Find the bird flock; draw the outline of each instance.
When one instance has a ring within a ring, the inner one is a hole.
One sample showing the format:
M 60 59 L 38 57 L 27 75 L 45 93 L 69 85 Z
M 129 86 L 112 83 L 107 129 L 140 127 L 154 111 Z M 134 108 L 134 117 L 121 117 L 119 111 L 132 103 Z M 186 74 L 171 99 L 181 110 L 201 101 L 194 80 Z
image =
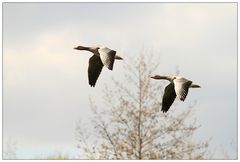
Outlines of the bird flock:
M 93 53 L 93 56 L 89 58 L 88 74 L 88 78 L 89 84 L 91 87 L 95 87 L 98 78 L 102 70 L 103 66 L 104 66 L 110 70 L 113 70 L 113 67 L 115 60 L 124 60 L 120 56 L 116 55 L 116 51 L 110 49 L 106 47 L 92 47 L 78 46 L 73 49 L 80 50 L 85 50 Z M 151 76 L 152 79 L 162 79 L 170 81 L 170 84 L 169 84 L 165 87 L 163 96 L 162 101 L 162 105 L 161 112 L 166 113 L 169 109 L 173 103 L 176 97 L 178 97 L 181 101 L 185 100 L 188 93 L 189 88 L 200 88 L 200 86 L 196 84 L 193 84 L 192 81 L 180 76 L 166 76 L 154 75 L 156 76 Z

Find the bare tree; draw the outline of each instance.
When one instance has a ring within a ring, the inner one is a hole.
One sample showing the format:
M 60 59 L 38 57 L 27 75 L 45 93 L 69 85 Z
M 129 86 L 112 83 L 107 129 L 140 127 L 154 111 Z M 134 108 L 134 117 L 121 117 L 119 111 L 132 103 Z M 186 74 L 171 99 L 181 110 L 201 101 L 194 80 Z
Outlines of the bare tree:
M 93 118 L 91 122 L 94 127 L 91 131 L 89 127 L 78 124 L 76 129 L 78 146 L 83 155 L 79 158 L 94 159 L 204 159 L 208 154 L 208 143 L 209 141 L 197 142 L 192 141 L 192 136 L 193 134 L 199 126 L 196 125 L 196 119 L 192 117 L 193 111 L 191 106 L 184 108 L 177 112 L 177 107 L 174 106 L 165 114 L 160 111 L 161 103 L 161 96 L 163 92 L 162 83 L 151 80 L 149 76 L 157 69 L 158 64 L 153 64 L 153 56 L 146 57 L 142 54 L 136 61 L 130 64 L 126 63 L 124 79 L 126 80 L 122 82 L 113 79 L 113 87 L 105 86 L 103 98 L 105 108 L 98 106 L 90 99 L 90 107 L 92 108 Z M 101 112 L 97 111 L 101 108 Z

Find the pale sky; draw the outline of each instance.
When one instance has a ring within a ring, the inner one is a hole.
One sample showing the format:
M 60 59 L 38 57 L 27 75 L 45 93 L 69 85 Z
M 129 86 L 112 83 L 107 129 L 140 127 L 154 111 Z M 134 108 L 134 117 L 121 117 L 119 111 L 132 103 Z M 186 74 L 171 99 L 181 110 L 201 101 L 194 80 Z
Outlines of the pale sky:
M 92 54 L 73 50 L 74 46 L 81 44 L 87 46 L 103 45 L 115 50 L 125 59 L 137 57 L 143 47 L 147 49 L 153 49 L 155 55 L 159 57 L 160 66 L 156 73 L 164 75 L 174 74 L 177 65 L 179 67 L 181 75 L 194 81 L 201 85 L 201 89 L 190 91 L 186 101 L 175 107 L 185 107 L 197 101 L 194 114 L 200 127 L 195 134 L 194 138 L 198 140 L 205 140 L 211 137 L 211 149 L 222 147 L 228 152 L 231 158 L 236 158 L 237 136 L 237 3 L 3 3 L 3 142 L 10 138 L 17 142 L 17 158 L 34 158 L 60 151 L 68 154 L 72 157 L 77 156 L 75 133 L 76 122 L 79 120 L 88 121 L 91 113 L 88 105 L 89 97 L 98 98 L 102 95 L 103 84 L 111 82 L 112 76 L 116 79 L 121 75 L 124 62 L 115 62 L 114 69 L 115 73 L 104 68 L 95 88 L 91 88 L 88 84 L 87 76 L 88 60 Z M 219 158 L 221 153 L 216 153 L 215 158 Z M 229 143 L 234 142 L 234 147 Z

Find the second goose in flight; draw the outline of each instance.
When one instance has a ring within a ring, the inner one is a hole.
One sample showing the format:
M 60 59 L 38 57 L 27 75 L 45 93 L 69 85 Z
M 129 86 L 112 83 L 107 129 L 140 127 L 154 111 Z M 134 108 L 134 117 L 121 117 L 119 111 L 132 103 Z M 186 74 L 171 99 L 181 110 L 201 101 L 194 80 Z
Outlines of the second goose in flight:
M 86 50 L 91 52 L 94 54 L 89 60 L 88 75 L 89 85 L 94 87 L 99 76 L 102 70 L 103 66 L 107 67 L 109 70 L 113 70 L 113 68 L 114 60 L 117 59 L 122 60 L 122 58 L 116 55 L 116 51 L 110 49 L 106 47 L 90 47 L 78 46 L 73 49 L 80 50 Z
M 156 79 L 164 79 L 170 81 L 170 83 L 169 85 L 165 87 L 164 93 L 162 101 L 162 107 L 161 111 L 166 112 L 168 111 L 174 101 L 176 97 L 176 96 L 182 101 L 184 101 L 188 93 L 189 88 L 200 88 L 200 86 L 192 83 L 193 82 L 185 78 L 178 76 L 163 76 L 156 75 L 151 77 L 151 78 Z

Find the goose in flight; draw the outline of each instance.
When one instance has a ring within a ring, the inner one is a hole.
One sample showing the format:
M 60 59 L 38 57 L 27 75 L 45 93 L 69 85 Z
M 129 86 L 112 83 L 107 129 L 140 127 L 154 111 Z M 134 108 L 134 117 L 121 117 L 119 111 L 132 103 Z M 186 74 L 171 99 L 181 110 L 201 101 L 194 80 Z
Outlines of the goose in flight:
M 73 49 L 80 50 L 85 50 L 93 53 L 94 55 L 89 59 L 88 74 L 89 85 L 92 87 L 94 87 L 99 76 L 102 70 L 103 66 L 107 67 L 109 70 L 113 70 L 113 66 L 115 59 L 122 60 L 122 58 L 116 55 L 116 51 L 110 49 L 106 47 L 90 47 L 78 46 Z
M 162 107 L 161 111 L 165 112 L 164 113 L 168 111 L 177 96 L 181 101 L 184 101 L 188 93 L 189 88 L 201 88 L 199 85 L 191 83 L 193 82 L 183 77 L 177 76 L 163 76 L 155 75 L 150 78 L 157 79 L 164 79 L 170 81 L 170 84 L 165 87 L 164 93 L 162 101 Z

